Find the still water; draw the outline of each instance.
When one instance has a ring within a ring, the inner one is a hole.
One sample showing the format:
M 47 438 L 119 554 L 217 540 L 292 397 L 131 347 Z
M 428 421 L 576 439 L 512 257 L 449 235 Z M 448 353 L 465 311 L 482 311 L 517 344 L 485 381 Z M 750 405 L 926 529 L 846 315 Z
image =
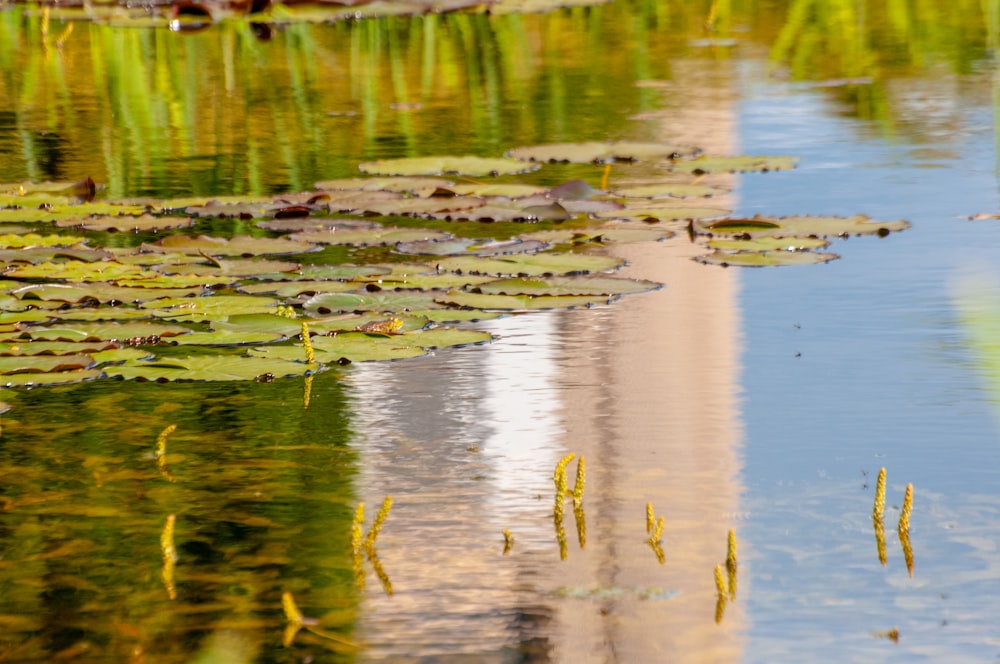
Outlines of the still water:
M 285 27 L 263 42 L 239 22 L 192 35 L 84 23 L 48 26 L 66 39 L 58 50 L 40 43 L 38 17 L 0 11 L 0 181 L 95 178 L 114 196 L 303 190 L 319 179 L 351 176 L 362 159 L 452 152 L 493 156 L 519 144 L 569 140 L 639 139 L 700 145 L 716 153 L 800 156 L 796 171 L 727 176 L 736 214 L 864 214 L 914 223 L 905 233 L 837 241 L 838 261 L 816 266 L 738 270 L 699 265 L 688 239 L 611 247 L 630 262 L 625 273 L 667 285 L 607 307 L 509 317 L 477 324 L 499 335 L 496 342 L 407 361 L 356 364 L 303 380 L 248 385 L 108 383 L 4 393 L 0 457 L 0 661 L 267 662 L 557 662 L 994 661 L 1000 654 L 1000 453 L 994 346 L 972 343 L 974 320 L 996 321 L 1000 298 L 1000 221 L 969 216 L 998 212 L 996 14 L 986 2 L 928 3 L 920 11 L 883 14 L 869 3 L 822 3 L 859 13 L 826 15 L 819 3 L 733 3 L 712 34 L 703 31 L 710 3 L 620 3 L 525 16 L 441 16 Z M 553 522 L 553 468 L 569 452 L 587 459 L 583 511 L 564 518 L 565 558 Z M 351 560 L 351 521 L 358 502 L 366 503 L 366 529 L 387 494 L 394 500 L 373 560 Z M 876 474 L 887 468 L 886 565 L 880 563 L 871 517 Z M 740 545 L 735 598 L 720 604 L 712 571 L 725 563 L 730 529 Z M 906 484 L 914 484 L 910 575 L 895 527 Z M 289 636 L 281 603 L 284 592 L 316 623 Z M 662 562 L 647 541 L 646 504 L 664 518 Z M 165 468 L 155 460 L 157 435 L 173 423 Z M 542 177 L 601 177 L 598 169 L 568 168 Z M 971 298 L 974 315 L 960 315 L 959 303 Z

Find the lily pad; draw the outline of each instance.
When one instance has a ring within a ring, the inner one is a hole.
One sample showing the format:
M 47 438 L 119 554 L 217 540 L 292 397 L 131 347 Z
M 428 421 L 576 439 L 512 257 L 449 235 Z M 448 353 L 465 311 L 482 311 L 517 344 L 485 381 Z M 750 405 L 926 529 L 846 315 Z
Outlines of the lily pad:
M 300 232 L 289 236 L 293 239 L 304 242 L 322 244 L 339 244 L 357 246 L 375 246 L 434 239 L 445 239 L 451 237 L 448 233 L 424 229 L 414 229 L 380 226 L 365 230 L 342 230 L 338 229 Z
M 624 209 L 606 212 L 600 212 L 596 216 L 600 218 L 612 218 L 633 219 L 647 221 L 677 221 L 720 217 L 729 214 L 731 210 L 702 207 L 685 207 L 666 205 L 646 205 L 644 206 L 629 206 Z
M 686 172 L 695 174 L 712 173 L 762 172 L 795 169 L 799 158 L 784 156 L 740 156 L 732 157 L 702 156 L 694 159 L 675 162 L 671 168 L 675 171 Z
M 320 250 L 318 245 L 306 242 L 296 242 L 283 237 L 275 238 L 260 238 L 245 236 L 238 236 L 230 239 L 202 236 L 196 238 L 179 235 L 172 235 L 164 238 L 153 244 L 142 244 L 142 250 L 165 253 L 204 254 L 215 256 L 238 256 L 281 255 L 305 253 Z
M 146 322 L 117 323 L 113 322 L 94 322 L 65 325 L 28 328 L 24 333 L 32 339 L 56 341 L 85 341 L 104 340 L 117 341 L 134 345 L 156 343 L 162 338 L 191 333 L 189 328 L 174 325 Z
M 276 311 L 279 301 L 273 298 L 248 295 L 214 295 L 206 297 L 178 298 L 160 300 L 142 305 L 158 318 L 169 318 L 175 320 L 193 322 L 214 318 L 227 317 L 239 314 L 270 313 Z
M 438 297 L 438 301 L 443 305 L 488 310 L 519 311 L 574 308 L 607 304 L 619 298 L 604 296 L 563 296 L 501 295 L 453 291 Z
M 118 302 L 134 303 L 151 301 L 169 297 L 181 297 L 202 293 L 203 288 L 164 289 L 130 288 L 101 283 L 92 283 L 85 286 L 73 284 L 53 284 L 31 284 L 19 287 L 9 292 L 14 296 L 24 300 L 56 301 L 76 304 L 90 302 L 99 302 L 103 303 Z
M 56 355 L 91 354 L 118 347 L 115 342 L 104 340 L 85 342 L 42 341 L 26 339 L 25 340 L 11 341 L 0 343 L 0 356 Z
M 59 227 L 76 228 L 93 231 L 150 232 L 189 227 L 195 222 L 189 217 L 165 216 L 155 216 L 147 214 L 137 216 L 129 215 L 109 215 L 94 217 L 70 217 L 56 220 L 55 225 Z
M 427 191 L 433 191 L 439 188 L 450 188 L 455 184 L 447 179 L 431 177 L 373 177 L 333 180 L 329 180 L 316 183 L 316 188 L 323 190 L 389 191 L 403 193 L 415 193 Z
M 622 265 L 621 259 L 609 256 L 568 253 L 542 253 L 517 255 L 499 258 L 463 257 L 445 257 L 436 263 L 437 269 L 479 275 L 507 276 L 559 274 L 581 274 L 606 271 L 616 269 Z
M 695 156 L 701 149 L 689 146 L 668 145 L 651 143 L 625 142 L 584 142 L 582 143 L 560 143 L 521 147 L 510 150 L 505 154 L 512 158 L 535 162 L 602 163 L 617 161 L 640 161 L 669 160 Z
M 578 276 L 570 277 L 555 276 L 544 278 L 525 278 L 521 277 L 497 280 L 479 285 L 475 290 L 487 294 L 507 295 L 586 296 L 610 296 L 623 294 L 644 292 L 658 289 L 663 286 L 658 282 L 602 276 Z
M 764 237 L 825 237 L 859 235 L 875 235 L 884 236 L 892 232 L 909 229 L 910 223 L 902 220 L 886 222 L 875 221 L 864 215 L 855 215 L 850 217 L 823 216 L 755 217 L 744 219 L 726 219 L 714 222 L 702 221 L 695 221 L 691 228 L 697 233 L 716 235 L 736 235 L 744 239 Z
M 761 236 L 751 239 L 730 239 L 715 237 L 707 242 L 707 246 L 712 248 L 730 252 L 747 251 L 796 251 L 820 249 L 827 247 L 831 244 L 830 240 L 817 237 L 775 237 Z
M 695 261 L 706 264 L 725 266 L 757 267 L 787 265 L 808 265 L 828 262 L 839 258 L 838 254 L 807 251 L 777 251 L 731 252 L 716 251 L 708 255 L 695 257 Z
M 4 249 L 19 248 L 17 249 L 40 247 L 67 247 L 85 242 L 86 238 L 75 236 L 45 235 L 40 235 L 36 233 L 23 233 L 21 234 L 9 234 L 0 236 L 0 248 Z
M 272 281 L 240 285 L 237 290 L 247 294 L 271 294 L 285 298 L 294 298 L 305 294 L 312 295 L 320 293 L 329 293 L 353 291 L 358 289 L 359 283 L 325 280 L 311 280 L 307 281 L 294 281 L 280 282 Z
M 264 382 L 283 377 L 308 375 L 323 370 L 322 366 L 289 360 L 256 356 L 218 355 L 200 355 L 195 356 L 162 358 L 130 361 L 122 365 L 105 368 L 105 374 L 122 378 L 164 382 L 169 381 L 240 381 L 255 380 Z
M 72 384 L 100 379 L 105 376 L 102 369 L 83 369 L 79 370 L 44 373 L 35 373 L 35 372 L 5 375 L 0 380 L 0 386 L 9 388 L 22 387 L 37 387 Z
M 316 295 L 303 303 L 303 309 L 313 315 L 322 315 L 339 312 L 354 312 L 367 311 L 393 313 L 411 310 L 436 308 L 441 305 L 436 304 L 433 295 L 421 293 L 389 292 L 366 294 L 344 293 L 329 293 Z
M 95 363 L 94 359 L 88 355 L 77 354 L 73 355 L 35 355 L 13 356 L 0 356 L 0 374 L 31 373 L 42 373 L 77 370 L 91 368 Z
M 628 243 L 658 241 L 670 238 L 676 234 L 672 231 L 661 227 L 638 228 L 601 227 L 589 229 L 540 231 L 522 235 L 523 239 L 535 239 L 553 244 L 572 244 L 576 245 L 614 243 Z
M 516 159 L 500 158 L 486 158 L 475 156 L 433 156 L 425 157 L 392 159 L 361 163 L 358 169 L 366 173 L 377 175 L 403 175 L 407 176 L 455 174 L 475 177 L 518 174 L 535 170 L 539 167 Z
M 730 191 L 724 188 L 704 185 L 672 183 L 661 183 L 659 184 L 635 185 L 615 188 L 611 193 L 617 196 L 629 198 L 697 198 L 712 197 L 726 194 Z

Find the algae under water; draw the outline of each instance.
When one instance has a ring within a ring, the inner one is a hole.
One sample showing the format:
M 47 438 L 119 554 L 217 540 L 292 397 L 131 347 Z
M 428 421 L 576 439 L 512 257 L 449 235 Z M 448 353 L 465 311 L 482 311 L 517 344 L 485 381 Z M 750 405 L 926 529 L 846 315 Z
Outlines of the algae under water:
M 6 661 L 540 661 L 911 661 L 917 657 L 979 662 L 996 657 L 998 507 L 996 356 L 988 338 L 1000 293 L 991 276 L 998 255 L 996 13 L 989 3 L 818 3 L 623 2 L 530 15 L 449 14 L 275 26 L 266 42 L 246 21 L 225 20 L 196 35 L 94 22 L 66 22 L 19 4 L 0 12 L 0 183 L 96 180 L 99 199 L 136 203 L 233 195 L 255 201 L 313 190 L 316 183 L 359 178 L 359 163 L 441 155 L 500 157 L 513 148 L 558 143 L 631 142 L 700 147 L 708 154 L 796 156 L 795 170 L 688 178 L 711 207 L 727 209 L 750 236 L 776 219 L 810 215 L 909 221 L 911 229 L 884 237 L 832 239 L 840 259 L 825 264 L 744 269 L 694 262 L 710 251 L 707 237 L 647 238 L 656 225 L 640 221 L 625 241 L 592 241 L 592 228 L 572 228 L 590 252 L 628 263 L 615 277 L 666 285 L 604 306 L 503 316 L 460 326 L 494 334 L 497 340 L 393 362 L 359 362 L 302 378 L 204 383 L 104 381 L 2 392 L 9 409 L 0 419 L 0 655 Z M 496 182 L 549 189 L 580 178 L 596 189 L 654 197 L 671 173 L 642 163 L 552 164 Z M 278 233 L 238 214 L 159 233 L 25 225 L 41 235 L 81 235 L 95 246 L 126 253 L 167 236 L 269 239 Z M 553 524 L 553 470 L 570 452 L 587 459 L 579 521 L 564 517 L 565 560 Z M 328 247 L 305 281 L 330 281 L 344 262 L 364 266 L 387 259 L 385 248 Z M 478 239 L 550 242 L 567 224 L 486 223 Z M 393 499 L 370 557 L 352 542 L 358 504 L 366 503 L 369 525 L 386 495 Z M 191 250 L 203 273 L 247 268 L 253 257 L 224 255 L 214 247 Z M 887 468 L 883 566 L 871 519 L 877 474 Z M 908 484 L 914 485 L 907 548 L 893 529 Z M 401 227 L 453 231 L 455 222 L 392 216 Z M 466 251 L 461 242 L 413 251 Z M 431 255 L 446 265 L 468 257 Z

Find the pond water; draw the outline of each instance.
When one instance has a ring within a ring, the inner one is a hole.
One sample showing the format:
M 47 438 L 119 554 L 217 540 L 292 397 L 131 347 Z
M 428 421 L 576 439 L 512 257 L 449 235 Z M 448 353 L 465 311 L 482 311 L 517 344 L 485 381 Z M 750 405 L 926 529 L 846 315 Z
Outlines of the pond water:
M 594 308 L 510 316 L 474 324 L 499 336 L 492 344 L 440 351 L 426 358 L 345 366 L 308 378 L 259 383 L 145 383 L 110 381 L 2 393 L 13 409 L 0 421 L 0 661 L 263 662 L 557 662 L 992 661 L 1000 657 L 1000 461 L 997 332 L 1000 319 L 1000 220 L 969 216 L 1000 213 L 998 18 L 990 2 L 824 3 L 624 2 L 521 16 L 450 15 L 282 26 L 266 40 L 239 19 L 196 33 L 51 20 L 18 6 L 0 12 L 0 182 L 96 179 L 115 197 L 301 191 L 324 179 L 355 176 L 359 161 L 443 153 L 497 156 L 512 147 L 540 142 L 635 139 L 698 145 L 714 153 L 799 156 L 795 171 L 724 176 L 733 191 L 720 202 L 740 215 L 857 215 L 913 223 L 904 233 L 835 241 L 841 259 L 822 265 L 741 269 L 694 263 L 704 248 L 685 237 L 608 247 L 629 262 L 623 274 L 663 282 L 666 288 Z M 565 508 L 563 554 L 553 521 L 553 469 L 570 452 L 587 459 L 583 512 Z M 368 525 L 388 495 L 394 500 L 372 560 L 351 559 L 354 508 L 364 501 Z M 735 597 L 720 603 L 713 572 L 726 562 L 730 529 L 739 543 Z M 872 516 L 876 476 L 886 467 L 885 564 L 880 562 Z M 551 184 L 576 176 L 599 182 L 600 166 L 552 166 L 524 179 Z M 910 572 L 895 528 L 906 485 L 913 484 Z M 286 592 L 313 623 L 289 632 L 281 600 Z M 647 503 L 664 519 L 661 553 L 647 542 Z M 157 437 L 171 424 L 165 464 L 157 464 Z M 614 178 L 658 175 L 615 165 Z M 238 232 L 222 221 L 216 234 Z

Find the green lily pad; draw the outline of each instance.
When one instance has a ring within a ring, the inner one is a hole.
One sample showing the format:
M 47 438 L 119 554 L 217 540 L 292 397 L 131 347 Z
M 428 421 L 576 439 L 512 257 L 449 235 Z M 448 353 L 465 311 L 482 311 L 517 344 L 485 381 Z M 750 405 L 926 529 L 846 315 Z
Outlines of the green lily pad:
M 632 219 L 647 221 L 678 221 L 720 217 L 729 214 L 731 210 L 702 207 L 684 207 L 668 205 L 647 205 L 633 207 L 629 206 L 622 210 L 597 213 L 597 217 L 607 219 L 611 218 Z
M 15 341 L 8 341 L 0 343 L 0 356 L 58 355 L 66 355 L 83 354 L 92 355 L 100 351 L 112 349 L 118 347 L 115 342 L 103 340 L 84 342 L 39 341 L 37 340 L 26 339 Z
M 300 333 L 302 320 L 290 318 L 270 313 L 234 314 L 225 318 L 212 320 L 210 326 L 213 331 L 243 334 L 265 334 L 275 338 L 290 338 Z
M 808 265 L 828 262 L 839 258 L 838 254 L 807 251 L 775 251 L 731 252 L 716 251 L 708 255 L 695 257 L 695 261 L 706 264 L 726 266 L 755 267 L 789 265 Z
M 77 228 L 92 231 L 148 232 L 189 227 L 195 222 L 191 217 L 163 216 L 155 216 L 147 214 L 137 216 L 129 215 L 108 215 L 96 217 L 70 217 L 56 220 L 54 224 L 58 227 Z
M 432 177 L 374 177 L 370 178 L 358 178 L 322 181 L 315 184 L 317 189 L 324 190 L 385 191 L 404 193 L 417 193 L 431 191 L 441 188 L 449 189 L 453 187 L 454 183 L 447 179 Z
M 446 187 L 451 191 L 460 196 L 495 197 L 517 199 L 546 194 L 550 189 L 541 186 L 516 183 L 464 183 Z
M 25 248 L 44 247 L 67 247 L 85 242 L 86 238 L 77 236 L 41 235 L 34 233 L 26 233 L 24 234 L 12 234 L 0 235 L 0 248 L 7 249 L 16 248 L 21 249 Z
M 438 297 L 438 301 L 443 305 L 488 310 L 519 311 L 573 308 L 584 307 L 607 304 L 613 301 L 618 297 L 598 296 L 498 295 L 490 294 L 453 291 Z
M 132 347 L 122 347 L 118 348 L 112 348 L 88 354 L 93 358 L 96 365 L 108 365 L 119 364 L 130 361 L 150 358 L 154 356 L 148 350 Z
M 313 339 L 312 344 L 316 360 L 324 364 L 351 362 L 380 361 L 410 358 L 424 355 L 428 352 L 421 347 L 402 343 L 399 336 L 371 335 L 359 332 L 337 334 L 332 337 L 320 337 Z M 300 345 L 293 346 L 273 346 L 250 349 L 252 353 L 261 357 L 279 359 L 290 361 L 295 358 L 305 358 L 305 349 Z
M 796 167 L 799 158 L 784 156 L 738 156 L 734 157 L 702 156 L 694 159 L 675 162 L 672 167 L 675 171 L 697 174 L 708 173 L 765 172 L 779 170 L 790 170 Z
M 6 272 L 5 276 L 17 279 L 47 279 L 65 281 L 90 282 L 95 281 L 112 282 L 125 277 L 138 277 L 155 278 L 157 273 L 144 271 L 141 266 L 133 265 L 125 265 L 120 263 L 109 261 L 97 263 L 91 263 L 79 261 L 65 261 L 67 262 L 30 264 L 20 265 Z
M 392 159 L 361 163 L 358 169 L 366 173 L 377 175 L 402 175 L 406 176 L 455 174 L 476 177 L 519 174 L 535 170 L 539 167 L 516 159 L 500 158 L 486 158 L 475 156 L 433 156 L 425 157 Z
M 303 218 L 277 219 L 256 222 L 258 227 L 274 231 L 291 233 L 308 231 L 363 230 L 382 227 L 376 222 L 353 218 L 327 217 L 301 217 Z
M 376 246 L 432 239 L 445 239 L 451 237 L 448 233 L 424 229 L 414 229 L 391 227 L 378 227 L 366 230 L 345 230 L 335 229 L 328 231 L 309 231 L 297 233 L 290 236 L 293 240 L 321 244 L 338 244 L 358 246 Z
M 489 258 L 477 257 L 448 257 L 436 262 L 436 266 L 441 270 L 479 275 L 506 276 L 533 276 L 551 274 L 580 274 L 612 270 L 621 266 L 624 262 L 616 257 L 570 253 L 541 253 L 539 254 L 523 254 L 504 257 Z
M 169 275 L 208 276 L 247 278 L 266 276 L 277 273 L 288 273 L 291 279 L 297 277 L 301 264 L 295 262 L 260 259 L 218 259 L 213 264 L 156 265 L 155 270 L 160 273 Z
M 830 240 L 817 237 L 777 237 L 762 236 L 751 239 L 729 239 L 714 237 L 706 243 L 711 248 L 730 252 L 749 251 L 796 251 L 820 249 L 827 247 L 831 244 Z
M 158 318 L 168 318 L 179 321 L 194 322 L 216 318 L 233 316 L 237 314 L 274 313 L 280 301 L 272 298 L 247 295 L 213 295 L 208 297 L 177 298 L 161 300 L 141 305 Z
M 776 237 L 824 237 L 858 235 L 875 235 L 884 236 L 892 232 L 908 229 L 911 225 L 903 220 L 887 222 L 875 221 L 864 215 L 855 215 L 850 217 L 818 216 L 764 217 L 759 216 L 747 219 L 726 219 L 714 222 L 695 221 L 692 228 L 696 233 L 718 235 L 737 235 L 743 238 Z
M 402 312 L 410 310 L 438 308 L 433 296 L 428 294 L 420 293 L 394 292 L 380 292 L 367 294 L 345 293 L 329 293 L 316 295 L 303 303 L 303 309 L 312 315 L 323 315 L 339 312 L 354 312 L 367 311 L 393 313 Z
M 90 355 L 76 354 L 74 355 L 35 355 L 13 356 L 0 356 L 0 374 L 33 373 L 42 373 L 79 370 L 92 367 L 96 362 Z
M 31 284 L 19 287 L 9 292 L 19 299 L 28 300 L 56 301 L 77 304 L 85 302 L 99 302 L 103 303 L 118 302 L 134 303 L 151 301 L 168 297 L 182 297 L 201 293 L 203 288 L 166 289 L 129 288 L 100 283 L 92 283 L 85 286 L 72 284 Z
M 671 183 L 661 183 L 659 184 L 637 185 L 615 188 L 611 193 L 617 196 L 629 198 L 700 198 L 717 196 L 726 194 L 730 191 L 724 188 L 704 185 Z
M 252 294 L 271 294 L 285 298 L 291 298 L 322 293 L 346 292 L 356 290 L 360 287 L 357 283 L 325 280 L 308 280 L 310 281 L 263 282 L 241 285 L 238 289 L 241 293 Z
M 104 370 L 107 375 L 130 379 L 154 381 L 238 381 L 256 380 L 264 382 L 283 377 L 309 375 L 322 370 L 323 366 L 288 360 L 255 356 L 215 355 L 199 355 L 186 357 L 158 358 L 154 360 L 133 360 L 119 366 L 108 367 Z
M 502 279 L 482 284 L 477 287 L 477 291 L 487 294 L 507 295 L 558 296 L 609 296 L 650 291 L 660 289 L 663 285 L 658 282 L 602 276 L 576 276 L 570 277 L 554 276 L 545 278 L 516 278 Z
M 522 235 L 521 239 L 534 239 L 553 244 L 573 244 L 578 245 L 589 244 L 647 242 L 664 240 L 676 235 L 673 231 L 660 227 L 638 228 L 601 227 L 597 228 L 574 230 L 570 229 L 561 230 L 540 231 Z
M 201 236 L 196 238 L 179 235 L 173 235 L 164 238 L 153 244 L 143 244 L 142 249 L 146 251 L 166 253 L 203 254 L 214 256 L 240 256 L 281 255 L 305 253 L 319 250 L 320 246 L 306 242 L 296 242 L 283 237 L 273 238 L 259 238 L 247 236 L 238 236 L 230 239 Z
M 24 333 L 32 339 L 56 341 L 80 341 L 107 340 L 133 344 L 155 344 L 162 338 L 191 333 L 189 328 L 179 326 L 149 322 L 131 322 L 127 323 L 105 322 L 95 322 L 91 323 L 77 323 L 69 326 L 65 325 L 29 328 Z
M 648 161 L 689 157 L 696 155 L 701 151 L 696 147 L 632 142 L 584 142 L 582 143 L 562 143 L 520 147 L 508 151 L 505 155 L 517 159 L 535 162 L 605 163 L 616 161 Z
M 25 373 L 5 375 L 0 379 L 0 386 L 8 388 L 25 387 L 37 387 L 72 384 L 104 378 L 105 373 L 100 369 L 84 369 L 79 370 L 44 373 Z
M 228 330 L 218 330 L 220 331 L 202 332 L 198 331 L 170 339 L 170 344 L 182 346 L 243 346 L 276 343 L 285 340 L 289 337 L 272 333 Z

